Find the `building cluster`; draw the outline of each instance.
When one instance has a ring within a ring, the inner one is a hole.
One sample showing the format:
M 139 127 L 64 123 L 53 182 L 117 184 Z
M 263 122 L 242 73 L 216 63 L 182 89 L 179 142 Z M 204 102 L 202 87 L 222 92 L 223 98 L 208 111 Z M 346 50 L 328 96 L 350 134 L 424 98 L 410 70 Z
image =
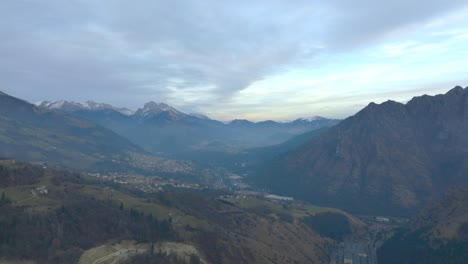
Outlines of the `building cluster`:
M 250 189 L 251 186 L 243 181 L 244 180 L 244 176 L 241 176 L 237 174 L 233 173 L 227 173 L 224 182 L 231 190 L 243 190 Z
M 268 194 L 264 196 L 266 197 L 265 198 L 270 200 L 279 201 L 292 201 L 295 199 L 291 197 L 281 196 L 272 194 Z
M 46 186 L 42 186 L 35 188 L 34 192 L 37 194 L 47 195 L 49 191 L 48 190 Z
M 197 189 L 201 188 L 199 184 L 181 182 L 174 179 L 163 178 L 156 176 L 145 176 L 133 174 L 115 173 L 102 174 L 98 173 L 87 174 L 100 180 L 130 186 L 141 191 L 149 193 L 161 191 L 168 187 L 175 188 Z
M 189 174 L 193 173 L 193 164 L 189 161 L 181 161 L 162 158 L 155 157 L 151 156 L 132 153 L 131 156 L 133 165 L 138 168 L 143 168 L 152 171 L 176 173 Z

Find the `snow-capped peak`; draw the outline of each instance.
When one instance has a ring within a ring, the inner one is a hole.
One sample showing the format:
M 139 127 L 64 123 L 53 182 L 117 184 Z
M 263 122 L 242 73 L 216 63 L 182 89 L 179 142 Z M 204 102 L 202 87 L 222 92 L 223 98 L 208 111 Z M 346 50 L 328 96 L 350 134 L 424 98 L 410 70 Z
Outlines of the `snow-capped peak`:
M 101 103 L 97 103 L 93 101 L 87 101 L 83 103 L 82 104 L 85 108 L 93 110 L 96 109 L 102 109 L 113 108 L 113 107 L 107 104 Z
M 58 101 L 42 101 L 38 106 L 49 109 L 61 109 L 67 107 L 67 108 L 72 107 L 80 107 L 80 105 L 79 103 L 64 101 L 66 100 L 60 100 Z
M 48 101 L 44 101 L 36 103 L 37 106 L 48 109 L 53 110 L 60 110 L 69 112 L 73 112 L 81 110 L 88 110 L 92 111 L 103 110 L 109 109 L 114 110 L 126 115 L 131 115 L 135 112 L 126 108 L 118 108 L 108 104 L 102 103 L 97 103 L 93 101 L 87 101 L 83 103 L 79 103 L 71 101 L 60 100 L 54 102 Z
M 159 110 L 164 111 L 173 110 L 174 108 L 164 103 L 156 103 L 153 101 L 151 101 L 145 104 L 143 109 L 150 110 Z
M 138 109 L 135 113 L 137 115 L 147 116 L 149 115 L 158 114 L 162 112 L 169 112 L 173 114 L 183 114 L 174 108 L 164 103 L 157 103 L 153 101 L 149 101 L 151 102 L 146 103 L 143 108 Z

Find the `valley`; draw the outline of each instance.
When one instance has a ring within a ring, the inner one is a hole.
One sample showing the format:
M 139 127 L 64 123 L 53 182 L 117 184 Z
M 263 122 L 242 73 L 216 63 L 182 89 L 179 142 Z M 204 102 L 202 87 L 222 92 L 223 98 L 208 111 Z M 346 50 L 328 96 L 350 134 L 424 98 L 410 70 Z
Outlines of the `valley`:
M 362 231 L 356 232 L 353 236 L 348 235 L 338 240 L 334 245 L 329 248 L 329 260 L 325 263 L 334 264 L 350 263 L 373 264 L 378 264 L 377 251 L 391 235 L 396 230 L 407 226 L 409 221 L 405 218 L 376 216 L 366 215 L 356 215 L 355 217 L 361 221 L 366 231 Z M 274 195 L 264 191 L 253 189 L 249 186 L 242 183 L 242 177 L 235 174 L 229 174 L 223 181 L 224 186 L 217 186 L 221 189 L 225 189 L 233 191 L 216 197 L 216 199 L 239 208 L 248 209 L 263 207 L 272 210 L 281 212 L 277 215 L 284 220 L 289 221 L 293 219 L 329 212 L 339 212 L 338 209 L 318 207 L 310 204 L 295 200 L 289 197 L 285 197 Z M 187 189 L 197 190 L 210 187 L 202 187 L 198 185 L 192 185 L 185 183 L 177 183 L 172 180 L 168 181 L 158 178 L 139 177 L 127 175 L 116 175 L 102 176 L 90 175 L 102 180 L 136 189 L 143 192 L 156 193 L 164 190 Z M 218 211 L 218 213 L 229 214 L 242 214 L 243 210 L 235 209 L 234 210 Z M 174 224 L 178 224 L 180 218 L 177 214 L 171 216 L 175 218 Z M 156 188 L 150 188 L 153 186 L 161 186 Z
M 43 258 L 35 254 L 37 245 L 32 247 L 33 251 L 15 251 L 19 245 L 11 241 L 22 241 L 21 245 L 29 245 L 40 242 L 36 240 L 46 231 L 51 243 L 42 246 L 58 247 L 51 253 L 57 261 L 48 257 L 48 262 L 63 261 L 67 258 L 77 259 L 83 251 L 91 246 L 118 240 L 132 238 L 142 243 L 148 243 L 155 239 L 162 241 L 186 242 L 202 251 L 199 253 L 211 263 L 216 263 L 223 258 L 223 263 L 236 263 L 240 256 L 245 262 L 255 257 L 256 261 L 268 263 L 271 250 L 275 250 L 275 258 L 304 259 L 326 258 L 323 247 L 329 247 L 331 242 L 319 236 L 313 231 L 295 220 L 305 216 L 328 211 L 332 209 L 291 204 L 289 209 L 285 208 L 279 203 L 269 201 L 263 198 L 236 198 L 226 191 L 219 192 L 207 190 L 201 191 L 192 190 L 188 192 L 181 188 L 175 188 L 171 191 L 161 191 L 157 193 L 147 193 L 139 191 L 137 185 L 121 183 L 105 184 L 93 182 L 94 177 L 51 170 L 6 160 L 1 166 L 3 171 L 7 170 L 13 176 L 18 176 L 32 169 L 40 173 L 23 184 L 13 185 L 2 180 L 0 191 L 4 195 L 6 203 L 1 205 L 0 210 L 11 212 L 0 217 L 0 232 L 3 246 L 2 256 L 21 256 L 38 260 Z M 94 231 L 98 235 L 89 237 L 80 235 L 75 238 L 68 237 L 76 232 L 73 226 L 64 222 L 61 229 L 45 229 L 50 221 L 61 221 L 62 216 L 65 221 L 87 221 L 88 227 L 81 224 L 75 227 Z M 152 238 L 151 234 L 144 234 L 148 225 L 148 221 L 159 221 L 157 236 Z M 27 214 L 36 218 L 46 217 L 34 231 L 28 231 L 33 227 L 22 210 L 27 209 Z M 12 233 L 2 227 L 10 224 L 14 215 L 20 219 L 27 218 L 15 224 L 14 231 L 20 229 L 27 233 Z M 119 255 L 117 250 L 91 260 L 101 262 Z M 225 244 L 224 239 L 244 241 L 249 247 L 238 248 L 233 244 Z M 206 244 L 213 239 L 226 247 L 220 251 L 206 250 L 217 244 Z M 142 223 L 120 226 L 116 221 L 136 221 Z M 312 251 L 306 249 L 302 243 L 303 238 L 313 244 Z M 113 215 L 100 225 L 93 219 Z M 286 247 L 291 253 L 281 248 L 287 240 L 291 245 Z M 227 249 L 242 253 L 238 256 L 232 255 Z M 79 211 L 83 218 L 78 219 L 74 218 Z M 353 225 L 359 228 L 359 221 L 353 220 Z M 37 195 L 29 196 L 33 190 L 38 190 Z M 201 238 L 208 235 L 212 237 L 208 241 Z M 95 205 L 91 207 L 85 204 L 92 201 Z M 110 230 L 105 225 L 113 226 Z M 56 214 L 60 219 L 54 220 Z M 262 222 L 263 228 L 257 225 Z M 252 256 L 253 251 L 259 250 Z M 25 200 L 26 196 L 32 199 Z
M 121 136 L 131 140 L 147 151 L 156 155 L 162 155 L 168 158 L 177 159 L 186 159 L 200 161 L 206 161 L 220 155 L 234 155 L 242 153 L 245 149 L 263 147 L 282 143 L 290 138 L 310 131 L 333 126 L 341 120 L 329 119 L 317 116 L 310 118 L 301 118 L 286 122 L 277 122 L 270 120 L 256 122 L 240 119 L 236 119 L 226 123 L 211 119 L 205 115 L 188 114 L 178 110 L 171 106 L 164 103 L 147 102 L 143 107 L 133 111 L 119 109 L 110 105 L 92 102 L 81 103 L 65 101 L 49 102 L 39 102 L 36 107 L 50 111 L 66 113 L 76 117 L 91 121 L 115 132 Z
M 89 0 L 0 0 L 0 264 L 468 264 L 468 34 L 468 0 L 356 1 L 316 1 L 256 0 L 252 1 L 186 0 L 95 1 Z
M 356 216 L 367 225 L 367 234 L 364 238 L 358 239 L 347 239 L 343 242 L 339 243 L 331 254 L 331 259 L 330 264 L 352 263 L 365 264 L 377 264 L 378 262 L 377 250 L 382 246 L 395 230 L 407 226 L 408 219 L 391 217 L 373 216 L 362 216 Z
M 150 103 L 135 113 L 101 104 L 49 103 L 38 107 L 2 93 L 0 140 L 4 157 L 0 162 L 0 256 L 8 262 L 24 261 L 36 264 L 53 263 L 157 263 L 288 263 L 372 264 L 392 263 L 394 252 L 402 252 L 401 263 L 414 258 L 413 251 L 408 252 L 397 245 L 402 243 L 427 257 L 434 256 L 441 259 L 466 248 L 466 211 L 465 196 L 467 160 L 466 146 L 468 89 L 457 87 L 443 95 L 416 97 L 405 105 L 389 101 L 380 105 L 371 104 L 356 115 L 341 122 L 320 118 L 283 123 L 234 121 L 226 125 L 206 117 L 188 115 L 164 104 Z M 149 134 L 129 135 L 118 129 L 127 126 Z M 224 142 L 223 146 L 215 144 L 192 145 L 209 140 Z M 224 139 L 208 134 L 207 130 L 222 134 Z M 27 127 L 22 133 L 15 132 L 14 126 Z M 265 140 L 256 144 L 252 134 Z M 272 141 L 272 134 L 286 133 Z M 72 151 L 64 156 L 58 152 Z M 180 145 L 171 147 L 172 141 Z M 462 189 L 451 190 L 454 185 Z

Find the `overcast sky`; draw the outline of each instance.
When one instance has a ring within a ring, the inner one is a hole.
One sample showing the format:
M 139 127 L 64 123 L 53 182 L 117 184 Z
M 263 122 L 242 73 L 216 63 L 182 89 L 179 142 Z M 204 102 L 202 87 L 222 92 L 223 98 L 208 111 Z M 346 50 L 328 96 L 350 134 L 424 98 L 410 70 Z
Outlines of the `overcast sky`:
M 342 118 L 353 114 L 373 100 L 378 103 L 390 99 L 403 102 L 416 95 L 443 93 L 456 85 L 468 86 L 468 0 L 400 0 L 386 1 L 364 0 L 330 0 L 326 1 L 302 0 L 139 0 L 0 0 L 0 90 L 32 102 L 61 99 L 79 101 L 92 100 L 136 109 L 148 101 L 165 102 L 187 112 L 199 112 L 221 120 L 237 118 L 286 120 L 298 117 L 318 115 L 336 118 Z

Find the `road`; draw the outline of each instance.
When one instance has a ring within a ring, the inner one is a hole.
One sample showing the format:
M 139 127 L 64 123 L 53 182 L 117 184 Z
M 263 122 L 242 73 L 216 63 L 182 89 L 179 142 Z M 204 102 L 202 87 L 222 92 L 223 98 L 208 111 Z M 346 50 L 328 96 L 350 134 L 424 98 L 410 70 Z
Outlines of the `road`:
M 110 254 L 100 258 L 94 261 L 92 264 L 100 264 L 115 257 L 123 257 L 132 254 L 144 253 L 147 250 L 141 249 L 136 249 L 133 248 L 129 249 L 123 249 Z
M 351 264 L 378 264 L 376 251 L 383 243 L 387 237 L 386 235 L 394 229 L 407 223 L 407 219 L 393 217 L 387 222 L 379 222 L 375 216 L 359 216 L 359 218 L 367 224 L 369 228 L 368 234 L 364 237 L 358 240 L 346 240 L 337 245 L 330 256 L 330 264 L 342 264 L 346 263 Z

